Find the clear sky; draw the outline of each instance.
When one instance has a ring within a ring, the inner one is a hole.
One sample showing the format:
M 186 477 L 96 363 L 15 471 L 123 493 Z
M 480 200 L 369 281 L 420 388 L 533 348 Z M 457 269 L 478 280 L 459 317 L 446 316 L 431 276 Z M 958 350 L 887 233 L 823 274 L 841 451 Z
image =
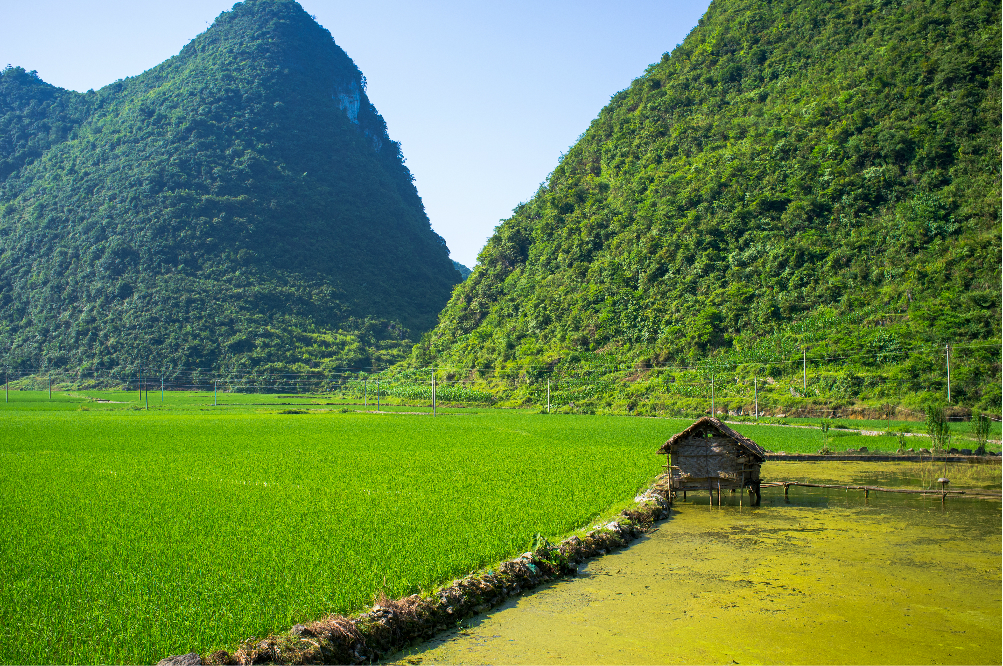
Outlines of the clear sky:
M 705 11 L 710 0 L 672 0 L 456 2 L 301 0 L 302 6 L 324 26 L 367 76 L 369 97 L 386 120 L 390 136 L 399 142 L 435 230 L 445 238 L 455 260 L 472 267 L 482 246 L 500 220 L 508 217 L 515 206 L 529 198 L 609 99 L 684 38 Z M 136 75 L 172 56 L 234 3 L 222 0 L 0 0 L 0 67 L 8 63 L 37 71 L 44 82 L 79 91 L 101 87 L 118 79 Z

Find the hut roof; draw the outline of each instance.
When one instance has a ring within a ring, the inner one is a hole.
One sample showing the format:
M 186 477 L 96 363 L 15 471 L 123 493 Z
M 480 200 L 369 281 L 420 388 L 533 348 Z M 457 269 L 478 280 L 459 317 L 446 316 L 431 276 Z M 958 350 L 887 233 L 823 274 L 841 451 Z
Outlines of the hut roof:
M 750 439 L 740 434 L 726 425 L 716 418 L 712 417 L 702 417 L 687 428 L 673 436 L 658 450 L 658 454 L 665 454 L 669 452 L 670 447 L 678 441 L 691 435 L 701 426 L 708 425 L 717 430 L 723 435 L 732 439 L 754 456 L 761 462 L 765 461 L 766 450 Z

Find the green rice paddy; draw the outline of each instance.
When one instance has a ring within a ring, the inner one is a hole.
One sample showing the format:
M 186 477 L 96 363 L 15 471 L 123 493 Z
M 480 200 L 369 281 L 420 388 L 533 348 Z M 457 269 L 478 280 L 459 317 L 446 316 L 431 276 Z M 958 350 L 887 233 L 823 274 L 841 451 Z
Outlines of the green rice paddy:
M 899 429 L 889 431 L 853 421 L 844 421 L 853 430 L 830 428 L 825 438 L 817 424 L 801 423 L 787 427 L 776 425 L 741 423 L 730 425 L 737 431 L 749 437 L 770 451 L 793 453 L 816 453 L 826 445 L 832 452 L 841 452 L 866 447 L 869 452 L 894 452 L 901 448 L 918 450 L 922 448 L 928 449 L 931 445 L 922 423 L 910 422 L 912 427 L 899 439 Z M 966 422 L 951 424 L 952 436 L 951 447 L 973 450 L 978 446 Z M 997 441 L 987 444 L 987 450 L 1000 452 L 999 424 L 992 424 L 997 431 L 989 436 Z M 872 435 L 860 435 L 859 429 L 882 434 Z
M 0 663 L 152 663 L 170 654 L 234 647 L 240 640 L 282 630 L 332 612 L 352 612 L 370 603 L 379 591 L 393 597 L 421 591 L 526 550 L 535 532 L 555 540 L 620 509 L 663 468 L 665 460 L 654 450 L 691 421 L 647 418 L 555 415 L 479 408 L 442 408 L 434 419 L 426 408 L 352 403 L 329 396 L 254 395 L 160 392 L 53 392 L 12 391 L 0 399 L 0 545 Z M 743 424 L 735 427 L 772 450 L 814 451 L 821 447 L 820 430 Z M 830 449 L 858 447 L 863 439 L 871 450 L 895 450 L 896 439 L 830 433 Z
M 21 395 L 1 408 L 0 554 L 0 661 L 6 663 L 152 663 L 167 655 L 221 648 L 333 612 L 351 612 L 369 603 L 379 590 L 393 597 L 419 591 L 526 550 L 535 531 L 555 539 L 623 506 L 658 473 L 665 460 L 653 452 L 679 425 L 650 419 L 543 416 L 516 412 L 459 410 L 438 417 L 330 411 L 284 414 L 292 403 L 311 407 L 322 400 L 262 397 L 256 407 L 240 395 L 241 406 L 214 409 L 204 396 L 173 396 L 175 408 L 135 410 L 136 396 L 102 393 L 105 404 L 66 394 L 49 403 L 46 395 Z

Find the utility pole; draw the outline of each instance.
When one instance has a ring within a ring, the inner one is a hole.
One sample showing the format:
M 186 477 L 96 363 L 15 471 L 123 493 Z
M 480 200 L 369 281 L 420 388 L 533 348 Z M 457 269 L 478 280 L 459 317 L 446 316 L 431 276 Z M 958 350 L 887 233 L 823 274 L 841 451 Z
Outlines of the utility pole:
M 50 402 L 52 398 L 52 388 L 51 375 L 51 371 L 49 371 L 48 376 L 48 395 Z
M 164 378 L 162 375 L 162 380 L 161 385 L 162 383 L 161 390 L 161 401 L 163 405 L 164 399 Z
M 758 377 L 754 378 L 755 411 L 755 417 L 757 421 L 759 416 L 758 409 Z
M 549 377 L 547 383 L 547 412 L 549 415 L 551 409 L 550 386 L 551 382 Z
M 368 410 L 368 389 L 367 378 L 368 377 L 364 376 L 364 408 Z
M 217 406 L 217 396 L 218 384 L 218 380 L 214 380 L 214 407 Z
M 945 345 L 946 353 L 947 382 L 947 402 L 950 403 L 951 401 L 950 378 L 950 344 Z
M 711 418 L 716 418 L 715 401 L 714 373 L 712 368 L 712 387 L 711 385 L 712 391 L 712 406 L 711 413 L 712 411 Z
M 376 381 L 376 389 L 377 407 L 377 411 L 380 411 L 380 399 L 379 380 L 379 376 L 377 376 Z
M 803 348 L 803 397 L 806 397 L 806 348 Z
M 431 370 L 432 388 L 432 400 L 433 416 L 437 416 L 436 393 L 436 388 L 435 373 L 434 366 Z

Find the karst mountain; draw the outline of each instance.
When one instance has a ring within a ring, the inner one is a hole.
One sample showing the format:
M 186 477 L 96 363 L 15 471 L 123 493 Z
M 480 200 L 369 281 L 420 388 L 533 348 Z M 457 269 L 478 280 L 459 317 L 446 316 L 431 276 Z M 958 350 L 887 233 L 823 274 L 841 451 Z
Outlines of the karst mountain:
M 7 67 L 0 75 L 0 343 L 7 366 L 32 369 L 71 368 L 110 371 L 139 367 L 234 369 L 380 366 L 402 357 L 421 334 L 433 326 L 454 285 L 461 281 L 442 238 L 433 231 L 400 150 L 366 93 L 366 78 L 328 32 L 291 0 L 246 0 L 226 12 L 175 56 L 140 75 L 83 94 L 52 87 L 21 67 Z
M 741 388 L 751 406 L 755 378 L 792 382 L 783 392 L 836 404 L 864 395 L 899 404 L 909 396 L 945 395 L 947 345 L 951 345 L 952 403 L 999 412 L 1001 257 L 1000 4 L 977 0 L 715 0 L 688 37 L 612 98 L 529 201 L 519 206 L 487 243 L 471 276 L 455 291 L 437 326 L 414 348 L 411 364 L 438 366 L 458 377 L 476 370 L 513 401 L 539 404 L 540 378 L 590 370 L 577 409 L 654 412 L 674 400 L 709 408 L 710 378 Z

